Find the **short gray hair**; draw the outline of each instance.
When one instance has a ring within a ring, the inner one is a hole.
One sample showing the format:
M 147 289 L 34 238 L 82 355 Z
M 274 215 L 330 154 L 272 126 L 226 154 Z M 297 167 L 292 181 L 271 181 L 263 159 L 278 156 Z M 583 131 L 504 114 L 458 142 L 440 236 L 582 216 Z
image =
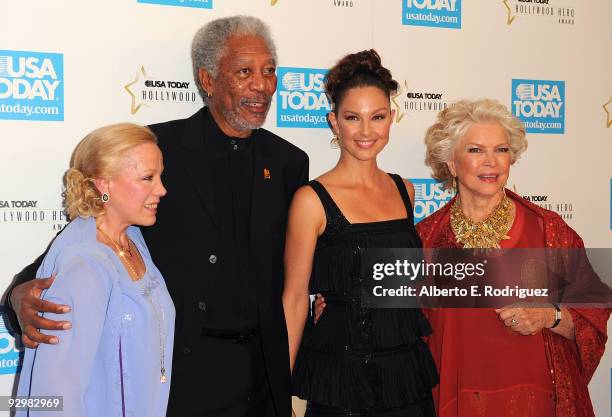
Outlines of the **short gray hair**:
M 468 131 L 476 123 L 497 123 L 503 128 L 507 135 L 511 157 L 512 164 L 518 160 L 527 147 L 526 132 L 523 123 L 519 120 L 503 105 L 496 100 L 487 98 L 475 100 L 462 100 L 455 103 L 438 113 L 435 123 L 427 130 L 425 138 L 426 150 L 425 164 L 432 169 L 432 178 L 445 182 L 445 188 L 449 188 L 452 181 L 452 175 L 446 164 L 451 160 L 456 144 Z
M 252 16 L 237 15 L 213 20 L 199 29 L 194 36 L 192 42 L 191 55 L 194 79 L 199 92 L 205 104 L 208 104 L 208 98 L 199 81 L 199 69 L 203 68 L 207 71 L 215 78 L 218 74 L 218 66 L 220 59 L 224 57 L 227 52 L 226 47 L 226 43 L 229 37 L 244 35 L 261 37 L 266 44 L 276 63 L 277 60 L 276 48 L 269 29 L 267 25 L 260 19 Z

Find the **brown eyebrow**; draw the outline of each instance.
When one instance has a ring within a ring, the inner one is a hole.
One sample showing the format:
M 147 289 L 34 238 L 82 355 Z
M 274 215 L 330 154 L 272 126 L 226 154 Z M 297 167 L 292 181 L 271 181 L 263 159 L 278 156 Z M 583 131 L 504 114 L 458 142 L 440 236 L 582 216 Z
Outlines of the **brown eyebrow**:
M 382 107 L 378 109 L 371 112 L 370 114 L 374 114 L 378 112 L 383 110 L 387 111 L 390 110 L 386 107 Z M 342 113 L 342 114 L 346 114 L 348 113 L 358 115 L 360 114 L 357 112 L 352 111 L 348 110 L 344 110 Z

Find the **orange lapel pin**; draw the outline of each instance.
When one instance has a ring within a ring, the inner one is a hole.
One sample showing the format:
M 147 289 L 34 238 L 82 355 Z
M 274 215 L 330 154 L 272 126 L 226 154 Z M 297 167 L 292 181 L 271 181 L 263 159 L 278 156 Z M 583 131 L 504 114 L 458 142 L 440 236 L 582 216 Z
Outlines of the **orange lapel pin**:
M 270 170 L 268 168 L 264 168 L 263 171 L 263 178 L 267 180 L 271 179 Z

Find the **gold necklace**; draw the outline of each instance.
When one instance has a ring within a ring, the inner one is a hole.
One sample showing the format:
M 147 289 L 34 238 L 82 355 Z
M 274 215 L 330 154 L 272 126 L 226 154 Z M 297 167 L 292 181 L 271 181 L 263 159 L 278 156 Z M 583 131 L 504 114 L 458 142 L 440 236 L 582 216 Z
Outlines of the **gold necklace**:
M 159 312 L 156 304 L 153 299 L 153 288 L 151 285 L 150 280 L 143 280 L 138 283 L 142 285 L 142 294 L 149 302 L 153 310 L 158 329 L 159 339 L 160 361 L 160 383 L 167 383 L 167 378 L 165 364 L 165 346 L 164 348 L 165 333 L 163 329 L 163 325 L 165 318 L 162 304 L 159 307 Z
M 452 205 L 450 212 L 451 220 L 451 227 L 458 243 L 463 244 L 464 248 L 500 248 L 500 241 L 507 240 L 511 238 L 507 234 L 511 227 L 512 223 L 512 205 L 510 200 L 504 192 L 502 200 L 493 211 L 490 215 L 480 222 L 475 222 L 468 218 L 463 212 L 460 206 L 460 201 L 459 196 Z
M 164 314 L 163 309 L 160 305 L 161 313 L 160 314 L 152 298 L 152 288 L 143 287 L 143 294 L 150 303 L 155 315 L 155 320 L 157 324 L 160 344 L 160 383 L 167 383 L 167 378 L 165 366 L 165 351 L 163 341 L 162 321 L 164 320 Z M 126 251 L 97 225 L 96 224 L 96 229 L 107 239 L 110 241 L 115 248 L 118 255 L 125 260 L 128 267 L 133 274 L 133 281 L 141 281 L 141 279 L 130 261 L 125 254 Z M 128 249 L 131 241 L 128 237 Z
M 130 260 L 126 255 L 126 250 L 120 245 L 116 242 L 96 224 L 96 229 L 108 240 L 109 240 L 114 247 L 116 252 L 119 257 L 124 259 L 126 264 L 128 268 L 132 273 L 132 280 L 138 280 L 141 278 L 132 264 Z M 128 249 L 130 245 L 130 240 L 128 237 Z M 131 258 L 131 251 L 127 250 L 129 251 Z

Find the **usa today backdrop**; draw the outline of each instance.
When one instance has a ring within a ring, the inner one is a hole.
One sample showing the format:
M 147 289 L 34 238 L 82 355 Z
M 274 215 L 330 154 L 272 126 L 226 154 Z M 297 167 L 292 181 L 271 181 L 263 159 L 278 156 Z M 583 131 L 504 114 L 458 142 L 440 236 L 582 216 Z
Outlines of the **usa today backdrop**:
M 529 200 L 556 211 L 581 235 L 588 247 L 612 247 L 612 2 L 606 0 L 141 0 L 4 2 L 0 6 L 0 287 L 6 287 L 15 273 L 37 256 L 67 221 L 61 210 L 61 179 L 74 146 L 87 132 L 102 125 L 126 120 L 144 124 L 191 116 L 201 105 L 190 67 L 190 40 L 197 28 L 214 18 L 241 13 L 258 16 L 270 25 L 279 50 L 279 87 L 265 127 L 303 148 L 311 157 L 311 178 L 334 166 L 339 152 L 329 146 L 331 135 L 323 119 L 330 106 L 322 92 L 321 80 L 327 69 L 342 55 L 374 46 L 403 88 L 392 101 L 397 113 L 389 144 L 380 157 L 381 167 L 413 180 L 417 193 L 415 214 L 418 221 L 450 199 L 430 177 L 424 162 L 424 133 L 439 109 L 460 98 L 494 97 L 510 107 L 528 128 L 529 148 L 512 172 L 509 184 Z M 590 385 L 596 416 L 610 416 L 612 349 L 611 343 Z M 11 394 L 19 355 L 19 345 L 0 324 L 0 394 Z

